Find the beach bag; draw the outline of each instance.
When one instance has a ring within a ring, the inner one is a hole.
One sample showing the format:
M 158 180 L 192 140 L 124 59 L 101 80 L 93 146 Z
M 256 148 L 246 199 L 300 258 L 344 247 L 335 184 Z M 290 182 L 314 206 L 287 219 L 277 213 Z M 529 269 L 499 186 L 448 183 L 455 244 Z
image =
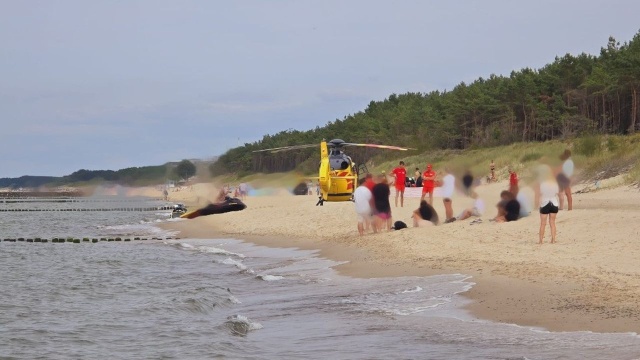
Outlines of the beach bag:
M 393 226 L 392 229 L 396 230 L 400 230 L 406 228 L 407 228 L 407 224 L 401 221 L 396 221 Z

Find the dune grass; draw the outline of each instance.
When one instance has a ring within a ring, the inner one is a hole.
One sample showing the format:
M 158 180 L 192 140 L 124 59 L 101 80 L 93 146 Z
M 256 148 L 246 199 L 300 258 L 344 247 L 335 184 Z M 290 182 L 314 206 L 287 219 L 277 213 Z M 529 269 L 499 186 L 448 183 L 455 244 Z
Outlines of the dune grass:
M 640 134 L 628 136 L 591 136 L 562 141 L 557 140 L 540 143 L 517 143 L 509 145 L 489 148 L 461 150 L 463 151 L 440 150 L 419 154 L 404 153 L 392 160 L 388 160 L 380 163 L 370 167 L 369 171 L 373 173 L 388 172 L 396 166 L 400 160 L 404 161 L 411 175 L 417 166 L 423 172 L 427 163 L 433 164 L 434 168 L 442 170 L 446 167 L 457 174 L 467 170 L 471 171 L 476 177 L 486 177 L 490 174 L 489 165 L 493 159 L 496 166 L 496 176 L 498 180 L 508 179 L 508 168 L 514 168 L 521 177 L 526 177 L 532 168 L 537 164 L 544 163 L 554 166 L 558 166 L 562 163 L 559 157 L 565 149 L 570 149 L 577 169 L 578 180 L 598 179 L 611 177 L 624 173 L 628 183 L 638 183 L 640 179 Z
M 404 161 L 409 175 L 413 175 L 416 167 L 422 172 L 429 162 L 438 171 L 442 171 L 445 167 L 458 174 L 468 170 L 476 177 L 484 178 L 489 175 L 489 164 L 493 160 L 496 166 L 496 177 L 498 181 L 509 179 L 508 169 L 512 168 L 518 172 L 520 178 L 525 179 L 530 176 L 531 170 L 541 162 L 558 167 L 561 163 L 560 156 L 565 149 L 570 149 L 576 166 L 576 181 L 601 180 L 625 173 L 625 184 L 640 184 L 640 134 L 626 135 L 588 136 L 560 141 L 556 140 L 544 142 L 518 143 L 497 147 L 461 150 L 437 150 L 421 153 L 413 151 L 401 152 L 391 152 L 374 158 L 366 164 L 369 172 L 376 174 L 388 172 L 398 165 L 399 160 Z M 214 178 L 213 182 L 217 184 L 236 184 L 240 182 L 246 182 L 266 187 L 293 187 L 300 182 L 317 175 L 317 173 L 288 172 L 267 174 L 258 173 L 242 176 L 232 174 Z

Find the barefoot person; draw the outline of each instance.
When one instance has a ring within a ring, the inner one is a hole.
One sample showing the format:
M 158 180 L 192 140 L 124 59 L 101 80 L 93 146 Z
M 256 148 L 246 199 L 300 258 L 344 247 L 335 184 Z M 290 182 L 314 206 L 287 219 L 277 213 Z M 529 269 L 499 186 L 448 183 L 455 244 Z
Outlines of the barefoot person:
M 424 200 L 426 194 L 429 194 L 428 202 L 431 206 L 433 203 L 433 190 L 434 192 L 436 173 L 432 169 L 432 165 L 428 164 L 426 169 L 422 177 L 422 186 L 423 184 L 422 192 L 421 201 Z
M 371 206 L 372 198 L 372 194 L 370 190 L 364 185 L 365 179 L 362 179 L 359 181 L 359 185 L 354 192 L 353 197 L 358 221 L 357 228 L 360 236 L 364 235 L 365 229 L 369 229 L 371 217 L 372 211 Z
M 390 203 L 389 199 L 390 195 L 390 190 L 387 181 L 386 176 L 380 175 L 378 179 L 378 183 L 374 186 L 372 191 L 374 208 L 374 216 L 375 228 L 380 231 L 383 229 L 391 230 L 392 220 Z
M 448 168 L 445 168 L 445 175 L 442 180 L 442 191 L 443 201 L 445 209 L 445 222 L 451 222 L 456 220 L 453 216 L 452 199 L 455 188 L 455 178 L 453 174 L 451 174 Z
M 561 169 L 559 173 L 556 178 L 558 183 L 559 189 L 559 209 L 562 210 L 564 209 L 564 198 L 566 195 L 567 201 L 568 210 L 572 210 L 572 197 L 570 183 L 571 185 L 571 178 L 573 174 L 574 170 L 574 164 L 571 158 L 571 151 L 567 148 L 560 157 L 563 162 Z
M 399 166 L 395 168 L 391 171 L 391 175 L 395 178 L 394 185 L 396 191 L 395 196 L 395 207 L 399 206 L 398 205 L 398 197 L 400 197 L 400 206 L 403 207 L 403 203 L 404 195 L 406 180 L 406 173 L 407 173 L 404 162 L 400 160 Z
M 556 226 L 555 222 L 559 207 L 559 202 L 558 198 L 559 188 L 558 183 L 553 178 L 550 167 L 542 164 L 538 169 L 539 186 L 535 186 L 536 194 L 536 200 L 539 205 L 540 219 L 539 240 L 539 244 L 543 244 L 543 242 L 547 220 L 549 223 L 551 234 L 551 243 L 556 243 Z

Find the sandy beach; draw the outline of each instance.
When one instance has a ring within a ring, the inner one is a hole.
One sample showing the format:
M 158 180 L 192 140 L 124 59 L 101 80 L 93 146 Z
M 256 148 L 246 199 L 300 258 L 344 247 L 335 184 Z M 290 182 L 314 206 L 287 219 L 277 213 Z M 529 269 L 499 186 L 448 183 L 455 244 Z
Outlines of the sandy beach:
M 198 238 L 231 237 L 269 246 L 319 249 L 321 256 L 347 262 L 336 269 L 347 276 L 374 277 L 459 273 L 471 275 L 475 285 L 465 295 L 474 300 L 467 309 L 478 318 L 521 325 L 542 327 L 554 331 L 640 332 L 640 226 L 636 223 L 640 216 L 640 192 L 637 187 L 619 186 L 616 178 L 600 183 L 601 189 L 574 194 L 574 211 L 560 211 L 557 218 L 558 244 L 551 244 L 548 228 L 544 245 L 538 245 L 539 216 L 536 208 L 531 215 L 516 222 L 497 224 L 489 221 L 495 214 L 500 191 L 507 189 L 507 181 L 480 186 L 476 189 L 487 208 L 480 224 L 471 224 L 472 218 L 434 227 L 411 228 L 411 212 L 418 206 L 419 198 L 406 198 L 404 207 L 392 207 L 394 220 L 401 220 L 409 225 L 409 229 L 358 236 L 354 206 L 351 202 L 327 203 L 323 206 L 315 206 L 316 196 L 294 196 L 282 191 L 276 195 L 247 197 L 247 210 L 164 224 L 163 227 L 179 231 L 181 237 Z M 188 191 L 170 193 L 170 201 L 186 203 L 191 209 L 203 205 L 218 191 L 211 184 L 196 184 Z M 452 200 L 455 214 L 474 203 L 470 198 L 457 194 Z M 434 205 L 442 220 L 444 210 L 441 199 L 435 197 Z M 533 199 L 531 188 L 521 187 L 523 191 Z M 574 186 L 574 192 L 586 186 Z

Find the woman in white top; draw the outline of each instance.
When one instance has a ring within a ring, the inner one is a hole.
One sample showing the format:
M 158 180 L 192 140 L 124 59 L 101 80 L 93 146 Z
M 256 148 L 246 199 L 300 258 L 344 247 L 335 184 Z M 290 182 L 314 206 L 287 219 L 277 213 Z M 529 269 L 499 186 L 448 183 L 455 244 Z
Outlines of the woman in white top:
M 445 209 L 445 222 L 451 222 L 456 220 L 453 216 L 452 201 L 452 197 L 454 193 L 455 185 L 455 177 L 451 174 L 449 169 L 445 168 L 445 175 L 442 180 L 441 192 Z
M 538 169 L 538 177 L 539 185 L 536 189 L 536 201 L 539 205 L 540 217 L 539 244 L 543 243 L 544 236 L 547 220 L 549 221 L 551 233 L 551 243 L 556 243 L 556 226 L 555 221 L 559 207 L 558 195 L 559 191 L 559 187 L 557 181 L 553 178 L 551 170 L 548 165 L 541 165 Z
M 574 170 L 574 164 L 571 158 L 571 151 L 567 148 L 560 157 L 563 162 L 561 169 L 556 178 L 559 186 L 559 208 L 560 210 L 564 209 L 564 195 L 567 199 L 568 210 L 572 210 L 572 197 L 570 183 L 571 185 L 571 178 L 573 174 Z

